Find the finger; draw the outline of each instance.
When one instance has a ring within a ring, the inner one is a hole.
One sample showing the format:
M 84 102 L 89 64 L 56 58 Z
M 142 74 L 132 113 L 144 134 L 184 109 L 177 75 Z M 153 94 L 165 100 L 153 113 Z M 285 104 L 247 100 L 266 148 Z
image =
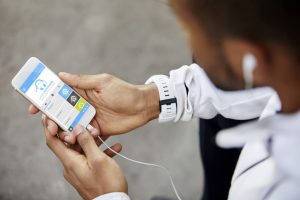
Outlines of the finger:
M 81 154 L 85 152 L 82 151 L 82 149 L 79 144 L 73 144 L 72 146 L 72 150 L 73 149 L 79 153 Z M 102 142 L 98 137 L 94 137 L 94 139 L 96 143 L 97 146 L 99 147 L 102 143 Z M 102 138 L 103 142 L 104 141 L 109 137 L 104 137 L 106 138 Z
M 85 154 L 84 153 L 82 149 L 79 144 L 75 144 L 71 146 L 71 148 L 81 154 Z
M 95 140 L 97 146 L 100 146 L 103 142 L 98 138 L 100 137 L 96 137 Z M 104 136 L 106 137 L 102 137 L 100 138 L 104 141 L 108 139 L 108 136 Z
M 31 114 L 35 114 L 39 112 L 39 109 L 32 104 L 31 104 L 28 109 L 28 112 Z
M 73 133 L 62 131 L 58 133 L 59 137 L 61 140 L 70 144 L 75 144 L 77 140 L 77 135 L 72 132 Z M 96 139 L 99 135 L 100 134 L 98 129 L 94 128 L 93 127 L 90 131 L 90 134 Z
M 83 89 L 81 89 L 73 87 L 73 88 L 79 95 L 85 99 L 89 99 L 85 90 Z
M 69 144 L 75 144 L 76 142 L 76 135 L 68 132 L 62 131 L 60 132 L 59 133 L 59 138 L 63 141 L 68 143 Z
M 43 115 L 43 124 L 46 141 L 47 145 L 59 159 L 60 159 L 64 166 L 68 166 L 69 165 L 68 163 L 72 157 L 76 156 L 77 154 L 76 152 L 68 148 L 60 139 L 55 136 L 52 135 L 48 129 L 48 124 L 46 123 L 50 122 L 51 123 L 49 119 L 48 121 L 45 115 Z
M 42 117 L 43 123 L 46 127 L 50 135 L 51 134 L 53 136 L 57 135 L 58 129 L 58 127 L 56 123 L 50 119 L 45 115 L 43 113 Z
M 91 130 L 89 130 L 91 134 L 94 138 L 96 138 L 100 135 L 100 131 L 97 129 L 93 127 Z
M 101 136 L 101 129 L 99 124 L 95 118 L 94 117 L 90 123 L 91 126 L 99 130 L 100 133 L 99 133 Z
M 97 77 L 97 75 L 79 75 L 71 74 L 64 72 L 60 72 L 59 75 L 60 78 L 67 84 L 72 87 L 78 88 L 81 89 L 92 89 L 98 86 Z
M 112 150 L 108 149 L 107 149 L 103 152 L 110 157 L 113 157 L 117 154 L 115 153 L 116 151 L 117 153 L 121 152 L 122 148 L 122 145 L 118 143 L 116 144 L 112 145 L 114 146 L 109 147 L 115 151 L 115 152 L 113 152 Z
M 82 126 L 80 125 L 78 125 L 74 127 L 73 133 L 77 135 L 77 140 L 82 149 L 87 157 L 88 160 L 93 162 L 95 160 L 103 154 L 102 150 L 101 152 L 96 143 L 94 139 L 90 133 Z
M 72 144 L 71 147 L 71 148 L 81 154 L 82 154 L 84 153 L 80 145 L 75 143 L 76 144 Z M 96 137 L 94 137 L 95 143 L 96 141 L 96 144 L 98 147 L 103 143 L 99 138 L 98 136 Z M 108 136 L 104 137 L 102 137 L 100 138 L 104 141 L 107 140 Z M 74 135 L 76 134 L 71 134 Z M 77 137 L 76 140 L 77 142 Z

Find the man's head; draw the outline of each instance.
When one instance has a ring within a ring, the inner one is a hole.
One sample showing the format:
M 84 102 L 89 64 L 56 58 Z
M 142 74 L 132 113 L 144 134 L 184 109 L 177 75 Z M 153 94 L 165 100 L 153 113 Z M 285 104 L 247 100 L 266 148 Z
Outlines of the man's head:
M 258 86 L 271 86 L 278 92 L 283 104 L 284 111 L 291 112 L 300 109 L 300 91 L 297 86 L 300 84 L 300 61 L 299 57 L 300 53 L 300 11 L 299 2 L 292 0 L 279 0 L 277 1 L 269 0 L 172 0 L 172 5 L 187 34 L 197 61 L 207 72 L 213 82 L 222 87 L 230 89 L 240 89 L 244 87 L 243 64 L 243 60 L 247 54 L 253 55 L 256 60 L 256 67 L 254 71 L 254 83 Z

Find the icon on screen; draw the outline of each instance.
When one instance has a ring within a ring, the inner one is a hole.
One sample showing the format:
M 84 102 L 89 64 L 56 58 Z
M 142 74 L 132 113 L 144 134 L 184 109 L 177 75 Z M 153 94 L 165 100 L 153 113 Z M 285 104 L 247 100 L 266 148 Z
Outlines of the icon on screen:
M 47 86 L 47 82 L 44 80 L 39 79 L 35 81 L 36 92 L 41 91 L 43 91 Z
M 75 106 L 79 99 L 80 98 L 79 95 L 78 95 L 73 91 L 70 95 L 67 100 L 72 106 Z
M 59 92 L 60 96 L 61 96 L 65 99 L 67 99 L 70 95 L 72 92 L 72 90 L 68 85 L 64 84 L 62 88 L 61 88 Z
M 71 96 L 71 101 L 72 103 L 76 102 L 77 98 L 76 96 Z
M 84 103 L 79 103 L 78 105 L 81 110 L 84 106 L 86 104 Z
M 69 90 L 65 88 L 62 90 L 63 95 L 68 95 L 69 94 Z
M 82 111 L 82 110 L 85 106 L 86 105 L 86 101 L 82 98 L 80 98 L 75 106 L 75 107 L 79 112 Z

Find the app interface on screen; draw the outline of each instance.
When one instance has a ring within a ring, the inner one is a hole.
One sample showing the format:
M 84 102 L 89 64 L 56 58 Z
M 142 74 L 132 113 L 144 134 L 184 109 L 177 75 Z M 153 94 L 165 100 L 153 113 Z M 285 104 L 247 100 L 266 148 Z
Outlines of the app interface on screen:
M 72 131 L 74 127 L 79 123 L 85 113 L 91 105 L 87 102 L 76 93 L 67 85 L 62 82 L 57 76 L 44 65 L 40 62 L 33 71 L 21 86 L 19 89 L 26 95 L 28 96 L 35 102 L 47 113 L 60 121 L 63 125 L 66 130 Z

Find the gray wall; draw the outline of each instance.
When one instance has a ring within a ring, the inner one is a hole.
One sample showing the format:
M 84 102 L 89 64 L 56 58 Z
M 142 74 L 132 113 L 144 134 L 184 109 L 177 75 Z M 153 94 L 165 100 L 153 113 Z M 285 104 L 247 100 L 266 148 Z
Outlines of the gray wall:
M 186 42 L 174 15 L 165 1 L 152 0 L 24 0 L 0 0 L 0 103 L 1 107 L 0 118 L 0 199 L 37 199 L 41 200 L 64 199 L 80 199 L 79 195 L 63 178 L 61 165 L 53 154 L 47 149 L 43 136 L 40 120 L 40 115 L 30 117 L 27 112 L 28 102 L 11 89 L 10 82 L 15 73 L 30 56 L 38 57 L 56 72 L 63 71 L 92 74 L 107 72 L 133 83 L 141 84 L 151 75 L 160 73 L 167 74 L 169 70 L 191 62 L 191 54 L 188 49 Z M 154 121 L 143 127 L 138 129 L 129 134 L 111 138 L 109 142 L 117 141 L 122 143 L 124 147 L 123 153 L 130 157 L 143 161 L 159 163 L 169 168 L 181 195 L 185 199 L 199 199 L 202 189 L 202 170 L 198 150 L 197 121 L 186 123 L 170 124 L 159 124 Z M 139 166 L 119 158 L 115 158 L 123 169 L 129 183 L 129 193 L 133 199 L 148 199 L 156 195 L 174 197 L 167 178 L 161 171 L 147 167 Z

